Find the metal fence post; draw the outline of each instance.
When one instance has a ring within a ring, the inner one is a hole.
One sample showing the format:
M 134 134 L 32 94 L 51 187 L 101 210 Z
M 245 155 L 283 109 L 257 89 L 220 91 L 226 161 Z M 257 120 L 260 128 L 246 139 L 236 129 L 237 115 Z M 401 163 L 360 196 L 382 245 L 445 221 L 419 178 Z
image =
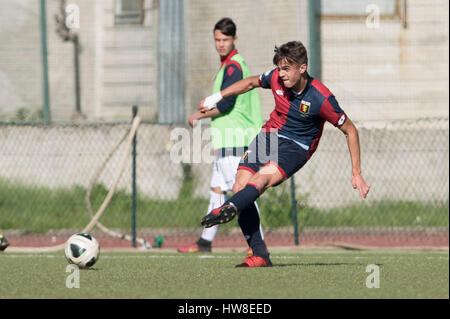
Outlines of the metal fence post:
M 309 0 L 308 3 L 309 32 L 309 71 L 312 76 L 320 80 L 322 71 L 321 68 L 321 20 L 321 0 Z
M 79 62 L 80 50 L 80 46 L 79 41 L 78 34 L 75 34 L 73 38 L 74 50 L 74 64 L 75 82 L 75 86 L 76 108 L 76 113 L 81 115 L 81 103 L 80 82 L 80 66 Z
M 50 114 L 50 99 L 49 86 L 48 63 L 47 40 L 47 29 L 46 22 L 47 24 L 46 15 L 46 0 L 40 0 L 40 18 L 41 40 L 42 62 L 43 88 L 43 121 L 47 124 L 51 121 Z
M 298 228 L 297 209 L 297 205 L 295 193 L 295 183 L 294 176 L 291 176 L 290 181 L 291 179 L 291 193 L 292 213 L 293 220 L 294 234 L 294 242 L 297 247 L 299 244 L 299 235 Z
M 137 130 L 133 138 L 132 155 L 132 215 L 131 219 L 132 233 L 132 247 L 136 248 L 136 142 Z M 136 116 L 138 111 L 138 108 L 135 104 L 132 108 L 132 115 L 133 121 Z

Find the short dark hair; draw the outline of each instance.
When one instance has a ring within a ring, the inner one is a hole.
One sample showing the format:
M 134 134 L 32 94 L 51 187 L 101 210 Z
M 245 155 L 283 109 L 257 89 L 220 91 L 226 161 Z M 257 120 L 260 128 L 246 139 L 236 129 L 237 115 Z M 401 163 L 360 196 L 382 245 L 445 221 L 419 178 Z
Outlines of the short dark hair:
M 220 20 L 215 24 L 213 32 L 217 30 L 218 30 L 225 35 L 234 37 L 236 34 L 236 26 L 234 22 L 233 22 L 231 18 L 225 17 Z
M 294 63 L 300 65 L 304 64 L 308 64 L 308 60 L 307 51 L 304 45 L 299 41 L 292 41 L 284 44 L 279 47 L 275 46 L 274 50 L 275 54 L 273 60 L 274 65 L 278 65 L 282 60 L 286 60 L 290 64 Z

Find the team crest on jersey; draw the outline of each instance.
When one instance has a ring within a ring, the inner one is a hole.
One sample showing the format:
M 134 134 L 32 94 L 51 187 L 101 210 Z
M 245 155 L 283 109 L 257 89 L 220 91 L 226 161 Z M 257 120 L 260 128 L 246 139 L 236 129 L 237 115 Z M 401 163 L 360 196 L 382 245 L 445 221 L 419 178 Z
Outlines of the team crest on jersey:
M 311 103 L 307 101 L 302 100 L 300 104 L 300 112 L 304 114 L 308 114 L 310 111 L 310 107 Z

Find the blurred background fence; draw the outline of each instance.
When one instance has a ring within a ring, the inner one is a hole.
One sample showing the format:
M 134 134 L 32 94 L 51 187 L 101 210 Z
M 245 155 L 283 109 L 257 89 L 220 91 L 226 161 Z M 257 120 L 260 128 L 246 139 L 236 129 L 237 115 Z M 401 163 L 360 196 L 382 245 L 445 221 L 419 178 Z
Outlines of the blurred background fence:
M 211 93 L 213 80 L 220 63 L 212 37 L 213 26 L 221 17 L 230 16 L 237 25 L 237 47 L 254 75 L 271 69 L 274 46 L 293 40 L 301 40 L 309 50 L 309 73 L 321 80 L 335 95 L 341 106 L 360 129 L 363 175 L 372 186 L 369 198 L 362 202 L 350 184 L 350 161 L 345 140 L 341 133 L 327 124 L 318 150 L 307 165 L 289 181 L 264 194 L 259 200 L 266 237 L 270 245 L 288 245 L 318 243 L 403 246 L 448 245 L 449 63 L 449 2 L 445 0 L 229 0 L 225 1 L 195 0 L 1 0 L 0 5 L 0 228 L 13 245 L 39 245 L 63 241 L 69 233 L 82 229 L 89 221 L 85 197 L 91 180 L 107 156 L 128 130 L 132 105 L 138 105 L 142 123 L 137 134 L 137 233 L 148 240 L 164 235 L 166 248 L 194 240 L 200 233 L 199 219 L 206 213 L 211 172 L 206 120 L 200 132 L 186 128 L 186 117 L 197 109 L 199 101 Z M 104 226 L 131 233 L 131 161 L 130 157 L 117 191 L 101 220 Z M 99 206 L 117 176 L 122 144 L 101 173 L 91 197 L 94 213 Z M 219 231 L 214 246 L 246 246 L 234 221 Z M 274 108 L 271 90 L 259 90 L 264 120 Z M 183 136 L 190 140 L 188 152 L 177 154 Z M 109 238 L 109 244 L 130 246 L 128 242 Z M 297 229 L 293 224 L 293 200 L 297 213 Z
M 305 244 L 395 246 L 413 246 L 444 245 L 448 242 L 449 204 L 449 118 L 436 118 L 407 121 L 391 121 L 380 127 L 367 127 L 358 123 L 362 150 L 362 168 L 365 177 L 372 187 L 368 198 L 364 202 L 350 185 L 351 166 L 345 137 L 341 132 L 327 124 L 318 150 L 304 168 L 294 175 L 297 225 L 294 224 L 291 187 L 290 180 L 267 192 L 258 200 L 264 231 L 269 245 L 292 245 L 296 244 L 295 227 L 299 230 L 298 243 Z M 95 175 L 101 169 L 99 176 L 91 195 L 92 209 L 96 212 L 120 172 L 119 167 L 125 148 L 123 143 L 115 152 L 106 166 L 101 165 L 129 129 L 129 123 L 120 122 L 104 124 L 0 124 L 0 222 L 2 233 L 18 245 L 42 245 L 42 241 L 61 241 L 73 232 L 82 230 L 91 219 L 86 208 L 86 192 Z M 212 168 L 208 138 L 199 139 L 207 130 L 196 131 L 185 127 L 141 123 L 137 135 L 136 177 L 137 193 L 137 235 L 151 242 L 159 236 L 165 237 L 165 247 L 173 247 L 189 240 L 194 241 L 201 233 L 200 222 L 208 206 L 209 184 Z M 123 233 L 131 234 L 132 181 L 130 153 L 116 192 L 100 221 L 105 226 Z M 214 243 L 216 247 L 245 246 L 237 221 L 222 226 Z M 110 239 L 109 244 L 129 246 L 132 243 Z M 96 230 L 96 234 L 106 242 L 108 237 Z

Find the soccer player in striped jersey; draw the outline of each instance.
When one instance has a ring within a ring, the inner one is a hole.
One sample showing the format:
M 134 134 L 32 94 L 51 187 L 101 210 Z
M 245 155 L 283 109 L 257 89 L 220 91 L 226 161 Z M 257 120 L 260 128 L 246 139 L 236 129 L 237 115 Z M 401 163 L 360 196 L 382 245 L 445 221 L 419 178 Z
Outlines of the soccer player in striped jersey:
M 361 199 L 366 198 L 370 188 L 361 174 L 359 135 L 356 127 L 339 105 L 335 97 L 324 84 L 309 75 L 307 71 L 308 59 L 306 50 L 302 42 L 292 41 L 275 48 L 273 63 L 277 67 L 259 76 L 252 76 L 242 80 L 214 95 L 208 97 L 201 102 L 199 112 L 206 112 L 222 99 L 240 95 L 259 87 L 272 90 L 275 101 L 275 108 L 260 132 L 250 144 L 248 150 L 241 160 L 233 189 L 234 195 L 220 207 L 213 210 L 202 219 L 202 225 L 209 227 L 230 221 L 238 214 L 238 221 L 244 221 L 245 225 L 240 227 L 255 229 L 257 220 L 247 215 L 247 210 L 265 190 L 281 183 L 300 169 L 311 157 L 317 148 L 322 134 L 324 123 L 327 121 L 342 131 L 346 137 L 352 165 L 351 183 L 354 189 L 358 189 Z M 257 236 L 247 239 L 253 252 L 239 267 L 260 267 L 271 266 L 268 250 L 263 239 Z
M 214 108 L 205 112 L 196 112 L 189 117 L 189 125 L 194 126 L 195 122 L 204 118 L 211 118 L 211 137 L 215 154 L 215 158 L 210 186 L 210 200 L 207 212 L 220 206 L 227 200 L 227 192 L 232 190 L 235 180 L 238 165 L 242 156 L 247 149 L 249 143 L 257 134 L 260 130 L 263 122 L 259 96 L 256 90 L 239 96 L 226 98 L 217 103 Z M 251 75 L 245 62 L 236 49 L 237 36 L 235 23 L 229 18 L 223 18 L 217 22 L 213 30 L 215 46 L 221 60 L 220 68 L 215 78 L 213 92 L 216 93 Z M 183 253 L 206 252 L 211 251 L 211 245 L 217 233 L 218 225 L 208 228 L 204 228 L 199 240 L 191 245 L 179 247 L 178 251 Z M 252 219 L 257 220 L 257 229 L 243 229 L 244 234 L 257 232 L 259 237 L 263 238 L 259 220 L 259 211 L 255 202 L 248 210 Z

